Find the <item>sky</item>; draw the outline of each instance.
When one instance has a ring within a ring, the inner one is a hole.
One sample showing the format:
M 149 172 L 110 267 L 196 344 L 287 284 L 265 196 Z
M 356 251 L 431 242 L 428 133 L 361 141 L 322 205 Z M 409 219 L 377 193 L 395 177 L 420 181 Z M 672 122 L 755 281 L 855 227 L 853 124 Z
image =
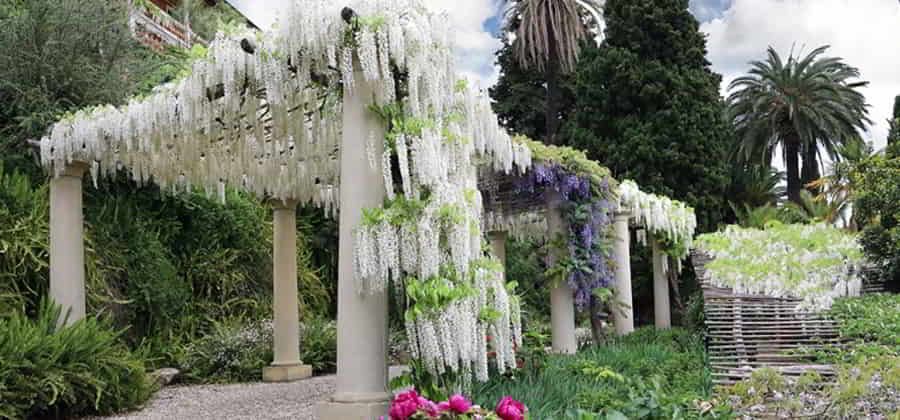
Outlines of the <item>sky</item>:
M 690 0 L 690 10 L 701 24 L 700 30 L 707 35 L 708 58 L 714 71 L 723 75 L 722 94 L 726 95 L 728 83 L 748 70 L 750 61 L 764 58 L 767 46 L 771 45 L 785 57 L 792 51 L 807 52 L 821 45 L 830 45 L 827 55 L 843 57 L 847 63 L 860 68 L 862 79 L 871 82 L 863 91 L 870 106 L 870 114 L 873 124 L 863 136 L 878 148 L 884 147 L 894 97 L 900 94 L 900 0 Z M 457 62 L 460 73 L 485 88 L 496 82 L 499 73 L 494 63 L 494 53 L 501 45 L 496 37 L 502 20 L 502 6 L 500 0 L 422 0 L 433 10 L 447 13 L 456 30 Z M 264 29 L 275 22 L 280 5 L 292 0 L 228 0 L 258 26 Z

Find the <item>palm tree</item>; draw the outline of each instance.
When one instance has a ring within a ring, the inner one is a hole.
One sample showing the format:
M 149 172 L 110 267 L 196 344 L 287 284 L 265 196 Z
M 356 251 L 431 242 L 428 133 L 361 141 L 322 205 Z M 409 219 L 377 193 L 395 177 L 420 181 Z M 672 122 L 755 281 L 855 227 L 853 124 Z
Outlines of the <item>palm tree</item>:
M 729 113 L 739 139 L 733 156 L 740 162 L 755 162 L 769 165 L 777 147 L 781 147 L 787 171 L 788 198 L 795 203 L 801 203 L 800 191 L 803 185 L 818 178 L 822 150 L 833 160 L 839 160 L 838 146 L 858 137 L 858 131 L 870 122 L 864 97 L 857 89 L 868 83 L 860 81 L 850 81 L 859 77 L 858 69 L 844 63 L 841 58 L 822 56 L 829 46 L 821 46 L 802 58 L 791 53 L 785 62 L 771 46 L 766 61 L 753 61 L 748 75 L 735 79 L 729 86 L 731 93 L 728 99 Z M 804 162 L 803 178 L 800 172 L 801 154 Z
M 557 144 L 556 136 L 560 127 L 559 108 L 558 103 L 561 90 L 560 81 L 561 76 L 573 72 L 578 59 L 580 50 L 580 42 L 593 33 L 586 27 L 591 18 L 598 24 L 602 23 L 599 0 L 507 0 L 510 5 L 506 17 L 506 29 L 516 35 L 513 45 L 513 54 L 524 70 L 535 70 L 544 74 L 546 82 L 545 125 L 547 132 L 546 143 Z
M 819 192 L 815 199 L 817 201 L 828 203 L 831 212 L 828 216 L 828 221 L 833 223 L 840 219 L 848 229 L 855 231 L 856 227 L 853 218 L 847 218 L 847 214 L 854 199 L 855 187 L 851 173 L 858 165 L 872 156 L 874 152 L 872 146 L 861 139 L 857 139 L 840 146 L 837 153 L 843 157 L 842 161 L 833 162 L 830 167 L 830 173 L 806 185 Z

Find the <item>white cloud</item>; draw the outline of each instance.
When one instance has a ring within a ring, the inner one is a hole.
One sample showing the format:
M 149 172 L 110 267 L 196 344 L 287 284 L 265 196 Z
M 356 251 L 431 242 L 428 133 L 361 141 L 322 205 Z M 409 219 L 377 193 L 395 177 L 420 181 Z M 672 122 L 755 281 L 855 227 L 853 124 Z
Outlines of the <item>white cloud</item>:
M 501 45 L 500 41 L 484 29 L 484 22 L 497 14 L 500 6 L 496 0 L 424 0 L 425 5 L 433 11 L 447 14 L 455 31 L 456 55 L 457 67 L 461 74 L 465 77 L 480 84 L 483 89 L 495 84 L 500 72 L 494 67 L 494 52 L 498 50 Z
M 793 47 L 797 51 L 808 51 L 821 45 L 832 45 L 826 54 L 841 57 L 849 64 L 859 68 L 863 79 L 871 84 L 862 90 L 871 106 L 869 114 L 874 123 L 867 133 L 867 140 L 873 141 L 878 148 L 884 146 L 888 128 L 886 120 L 890 116 L 894 97 L 900 93 L 900 7 L 897 0 L 734 0 L 730 8 L 719 18 L 703 24 L 700 29 L 708 35 L 709 58 L 714 69 L 724 75 L 723 92 L 732 79 L 746 72 L 750 60 L 764 59 L 766 49 L 770 44 L 785 57 Z
M 499 73 L 494 67 L 494 53 L 500 46 L 500 42 L 483 28 L 484 22 L 497 14 L 499 7 L 498 0 L 423 0 L 427 7 L 435 12 L 446 13 L 454 29 L 456 47 L 457 65 L 460 74 L 486 88 L 496 82 Z M 232 5 L 243 13 L 258 26 L 265 29 L 272 25 L 288 2 L 293 0 L 228 0 Z

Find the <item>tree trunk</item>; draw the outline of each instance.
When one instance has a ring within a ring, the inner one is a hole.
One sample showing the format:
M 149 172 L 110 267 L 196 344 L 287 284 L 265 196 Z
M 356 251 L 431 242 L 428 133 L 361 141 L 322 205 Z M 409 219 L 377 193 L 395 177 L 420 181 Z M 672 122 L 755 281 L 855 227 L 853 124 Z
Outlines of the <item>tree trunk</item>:
M 546 92 L 545 115 L 546 143 L 553 145 L 558 144 L 558 133 L 560 125 L 559 116 L 559 110 L 560 76 L 557 66 L 553 62 L 547 64 L 546 77 Z
M 804 187 L 810 190 L 813 195 L 817 195 L 819 191 L 813 189 L 805 186 L 821 177 L 820 166 L 818 160 L 817 147 L 811 146 L 802 147 L 803 159 L 803 163 L 801 173 L 801 182 Z
M 800 176 L 799 160 L 800 156 L 800 145 L 799 140 L 794 136 L 789 136 L 785 142 L 784 147 L 787 175 L 787 185 L 788 199 L 798 204 L 801 204 L 800 192 L 802 188 Z

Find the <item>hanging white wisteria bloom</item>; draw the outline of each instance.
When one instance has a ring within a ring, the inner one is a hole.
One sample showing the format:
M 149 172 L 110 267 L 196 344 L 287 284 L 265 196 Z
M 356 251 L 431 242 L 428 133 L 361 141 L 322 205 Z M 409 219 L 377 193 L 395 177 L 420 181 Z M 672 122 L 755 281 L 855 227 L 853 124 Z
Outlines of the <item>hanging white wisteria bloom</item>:
M 275 31 L 218 34 L 210 45 L 207 56 L 192 63 L 189 75 L 119 107 L 105 106 L 80 111 L 59 121 L 41 142 L 42 165 L 59 175 L 73 161 L 92 162 L 92 177 L 109 176 L 126 167 L 138 183 L 154 182 L 170 191 L 198 189 L 223 195 L 226 184 L 264 197 L 315 205 L 336 212 L 338 208 L 342 112 L 341 95 L 367 84 L 374 93 L 371 108 L 392 113 L 385 121 L 386 138 L 366 138 L 369 164 L 382 175 L 390 205 L 367 214 L 356 234 L 354 262 L 360 292 L 383 292 L 392 281 L 399 291 L 409 278 L 448 290 L 449 302 L 434 303 L 443 310 L 418 317 L 407 328 L 418 348 L 416 352 L 434 372 L 468 370 L 484 380 L 485 334 L 491 332 L 500 370 L 514 365 L 513 343 L 519 339 L 515 299 L 505 291 L 501 276 L 482 281 L 472 264 L 482 258 L 482 202 L 477 190 L 476 165 L 483 164 L 501 172 L 524 171 L 531 165 L 531 149 L 512 142 L 492 111 L 489 96 L 459 79 L 453 59 L 452 30 L 445 15 L 429 13 L 420 0 L 351 0 L 345 5 L 326 0 L 292 0 Z M 374 142 L 384 142 L 384 154 L 376 156 Z M 485 306 L 499 312 L 491 317 L 482 316 Z M 483 292 L 491 297 L 477 302 L 473 296 Z M 356 13 L 344 15 L 339 7 L 346 6 Z M 394 185 L 394 169 L 399 172 L 401 181 Z M 449 336 L 449 328 L 466 339 Z
M 697 226 L 697 222 L 694 209 L 679 201 L 641 191 L 637 184 L 631 180 L 625 180 L 619 184 L 618 191 L 620 210 L 629 212 L 635 225 L 645 229 L 654 236 L 656 240 L 661 241 L 666 245 L 666 253 L 673 258 L 676 264 L 676 272 L 681 270 L 681 262 L 688 254 L 692 246 L 693 236 Z M 646 244 L 646 234 L 638 235 L 638 240 Z M 667 264 L 665 271 L 669 270 Z
M 696 242 L 697 246 L 714 259 L 706 265 L 706 280 L 715 286 L 732 288 L 736 293 L 759 294 L 776 297 L 794 297 L 802 300 L 799 308 L 821 310 L 829 308 L 837 297 L 859 295 L 861 288 L 860 266 L 863 262 L 863 254 L 855 236 L 839 229 L 824 224 L 804 225 L 784 225 L 775 223 L 764 230 L 729 226 L 722 232 L 700 235 Z

